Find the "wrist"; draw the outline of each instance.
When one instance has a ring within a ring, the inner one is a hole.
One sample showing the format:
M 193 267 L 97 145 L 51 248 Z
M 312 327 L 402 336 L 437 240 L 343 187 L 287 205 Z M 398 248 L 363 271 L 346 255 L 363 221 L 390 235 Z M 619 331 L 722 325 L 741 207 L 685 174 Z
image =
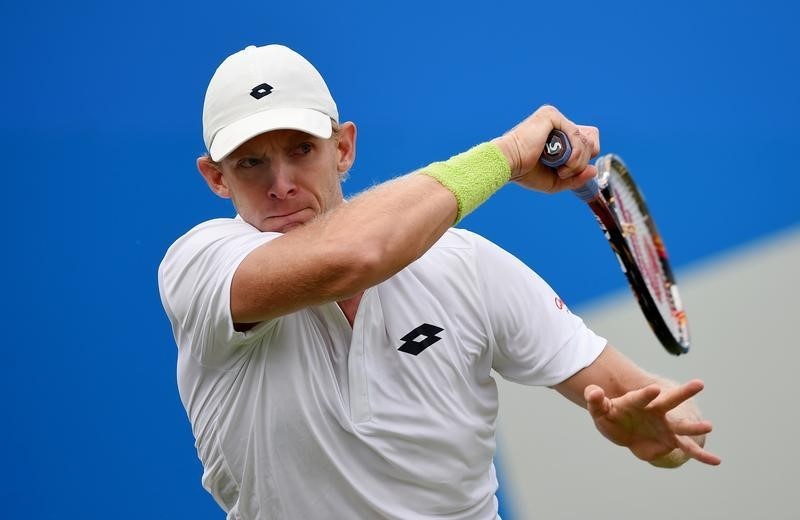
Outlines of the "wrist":
M 510 180 L 511 172 L 509 161 L 502 149 L 494 141 L 478 145 L 467 151 L 452 157 L 446 161 L 433 163 L 421 169 L 420 173 L 434 178 L 455 196 L 458 208 L 456 223 L 476 208 Z
M 513 180 L 519 175 L 521 167 L 521 159 L 518 142 L 512 133 L 507 133 L 502 136 L 495 138 L 491 142 L 498 147 L 508 162 L 511 174 L 509 179 Z

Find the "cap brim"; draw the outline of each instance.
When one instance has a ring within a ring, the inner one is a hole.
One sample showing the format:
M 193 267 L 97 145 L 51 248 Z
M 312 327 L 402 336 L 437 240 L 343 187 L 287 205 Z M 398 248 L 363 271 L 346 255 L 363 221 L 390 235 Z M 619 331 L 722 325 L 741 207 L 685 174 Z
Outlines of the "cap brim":
M 331 120 L 329 116 L 313 109 L 289 108 L 265 110 L 251 115 L 233 123 L 219 130 L 213 139 L 209 151 L 212 160 L 218 161 L 225 157 L 246 141 L 260 134 L 274 130 L 285 129 L 299 130 L 324 139 L 329 138 L 332 134 Z

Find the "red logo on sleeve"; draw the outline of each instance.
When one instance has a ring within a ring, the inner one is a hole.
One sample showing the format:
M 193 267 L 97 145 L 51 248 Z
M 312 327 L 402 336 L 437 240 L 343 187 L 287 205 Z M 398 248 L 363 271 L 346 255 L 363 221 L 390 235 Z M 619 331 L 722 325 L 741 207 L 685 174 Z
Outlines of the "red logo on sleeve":
M 556 296 L 554 298 L 554 302 L 557 309 L 567 311 L 565 312 L 571 313 L 571 312 L 564 302 L 560 297 Z

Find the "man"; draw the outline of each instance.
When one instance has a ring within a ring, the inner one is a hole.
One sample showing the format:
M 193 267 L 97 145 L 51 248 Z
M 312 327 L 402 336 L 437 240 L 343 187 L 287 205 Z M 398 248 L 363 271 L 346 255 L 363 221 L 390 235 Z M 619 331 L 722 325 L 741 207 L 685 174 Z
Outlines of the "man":
M 556 305 L 554 291 L 516 258 L 479 236 L 451 226 L 508 181 L 550 193 L 582 185 L 597 172 L 588 162 L 600 152 L 597 129 L 573 124 L 553 107 L 542 107 L 507 134 L 452 158 L 383 184 L 345 202 L 340 182 L 355 160 L 356 128 L 352 122 L 339 123 L 337 108 L 321 76 L 304 58 L 285 47 L 274 45 L 243 50 L 226 59 L 209 82 L 202 125 L 209 154 L 198 159 L 197 166 L 213 193 L 232 200 L 238 216 L 202 223 L 172 244 L 159 269 L 159 289 L 178 344 L 178 387 L 191 422 L 204 472 L 202 483 L 231 518 L 400 518 L 492 519 L 497 516 L 494 455 L 497 394 L 491 370 L 523 384 L 550 386 L 589 411 L 602 435 L 658 466 L 678 466 L 690 458 L 717 465 L 719 458 L 700 447 L 712 425 L 702 420 L 689 399 L 703 388 L 699 380 L 676 386 L 641 370 L 585 327 L 580 319 Z M 556 173 L 538 164 L 543 144 L 552 129 L 563 129 L 573 141 L 573 155 Z

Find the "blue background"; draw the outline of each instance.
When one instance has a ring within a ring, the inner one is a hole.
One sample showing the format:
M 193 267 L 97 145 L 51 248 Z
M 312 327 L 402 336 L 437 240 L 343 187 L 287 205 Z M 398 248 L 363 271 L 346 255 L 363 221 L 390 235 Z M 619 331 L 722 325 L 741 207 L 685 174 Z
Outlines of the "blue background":
M 251 43 L 285 43 L 308 57 L 326 77 L 343 119 L 359 124 L 359 155 L 345 188 L 351 194 L 500 134 L 543 103 L 554 104 L 577 122 L 600 126 L 603 150 L 621 153 L 645 191 L 678 268 L 799 222 L 796 130 L 799 112 L 797 8 L 787 2 L 500 2 L 492 4 L 447 1 L 286 3 L 250 2 L 45 2 L 6 4 L 0 40 L 3 67 L 0 142 L 7 194 L 1 208 L 5 233 L 3 326 L 2 439 L 7 462 L 0 493 L 4 518 L 223 518 L 221 511 L 200 486 L 201 469 L 175 383 L 175 346 L 157 294 L 156 268 L 165 250 L 176 237 L 203 219 L 233 214 L 229 202 L 214 198 L 194 169 L 194 159 L 203 152 L 200 115 L 205 88 L 214 69 L 227 55 Z M 512 251 L 538 270 L 572 306 L 624 286 L 625 282 L 586 209 L 569 195 L 545 196 L 508 186 L 463 223 Z

